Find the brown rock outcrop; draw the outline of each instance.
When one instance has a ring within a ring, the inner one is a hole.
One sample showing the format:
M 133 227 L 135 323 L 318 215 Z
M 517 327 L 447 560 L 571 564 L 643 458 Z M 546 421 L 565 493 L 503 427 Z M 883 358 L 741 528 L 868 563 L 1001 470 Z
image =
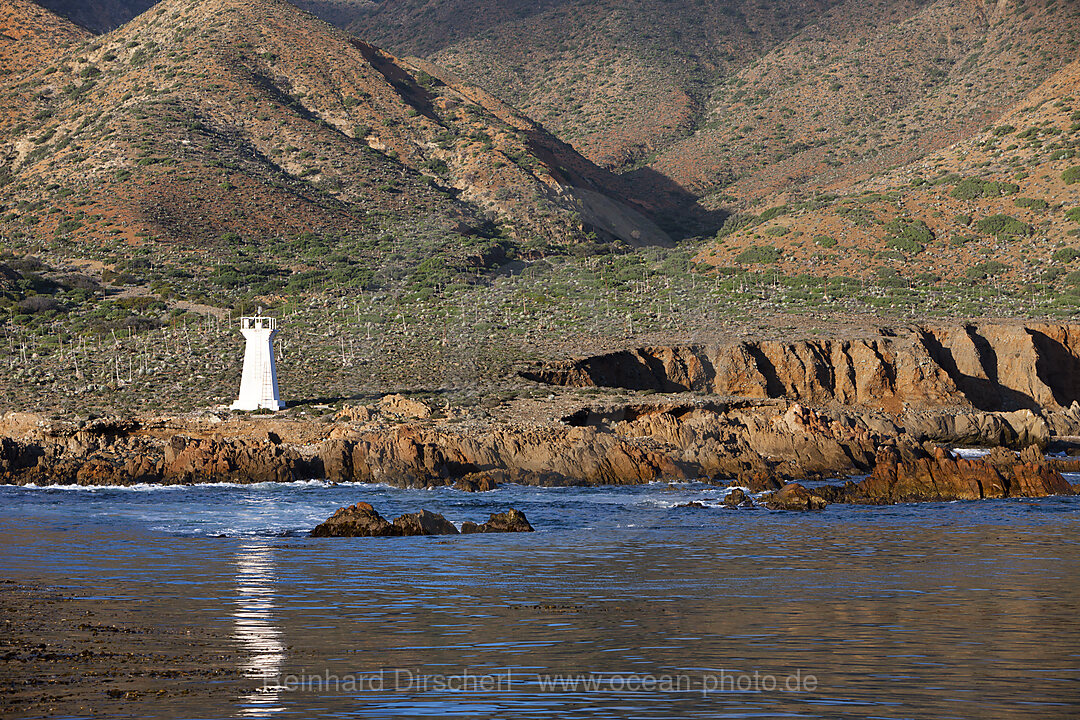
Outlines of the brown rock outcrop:
M 370 504 L 362 502 L 352 506 L 340 508 L 328 519 L 314 528 L 311 533 L 311 537 L 383 537 L 400 535 L 402 529 L 392 524 L 376 512 Z
M 815 511 L 824 509 L 828 504 L 824 498 L 817 494 L 808 490 L 799 483 L 789 483 L 779 490 L 770 495 L 766 500 L 766 506 L 771 510 L 800 511 Z
M 383 518 L 369 503 L 361 502 L 352 506 L 340 508 L 329 518 L 311 531 L 310 537 L 403 537 L 459 534 L 459 530 L 442 515 L 425 510 L 416 513 L 402 514 L 391 523 Z M 522 511 L 511 509 L 505 512 L 491 514 L 488 521 L 482 524 L 465 521 L 460 532 L 465 534 L 488 533 L 528 532 L 535 531 Z
M 162 476 L 166 482 L 181 483 L 204 482 L 288 482 L 304 479 L 311 468 L 305 465 L 295 451 L 269 439 L 262 442 L 243 439 L 220 441 L 207 439 L 197 440 L 178 435 L 172 438 L 164 449 Z
M 889 447 L 879 453 L 874 471 L 846 494 L 850 502 L 881 503 L 967 500 L 1013 497 L 1040 497 L 1072 494 L 1072 489 L 1060 474 L 1048 465 L 1035 448 L 1024 452 L 1020 458 L 1006 450 L 998 449 L 985 458 L 973 459 L 956 458 L 944 448 L 935 448 L 932 453 L 922 452 L 917 457 L 903 458 L 897 448 Z
M 462 523 L 461 534 L 474 533 L 534 532 L 534 530 L 523 512 L 512 508 L 502 513 L 492 513 L 487 522 L 479 525 L 471 522 Z
M 454 484 L 455 489 L 466 492 L 488 492 L 497 489 L 499 483 L 488 473 L 471 473 L 458 479 Z
M 729 507 L 752 506 L 754 501 L 740 488 L 733 488 L 723 500 L 723 504 Z
M 426 510 L 422 510 L 417 513 L 404 514 L 393 521 L 393 526 L 399 530 L 398 535 L 405 536 L 448 535 L 458 534 L 458 529 L 441 514 L 432 513 Z
M 395 416 L 405 419 L 423 419 L 430 418 L 433 413 L 431 407 L 420 401 L 398 394 L 384 396 L 379 402 L 379 409 L 381 413 Z
M 795 341 L 749 341 L 725 344 L 710 348 L 697 345 L 641 348 L 563 362 L 552 362 L 521 372 L 524 378 L 555 385 L 618 387 L 633 390 L 708 391 L 721 395 L 751 398 L 781 398 L 819 405 L 864 406 L 898 414 L 909 408 L 938 409 L 949 406 L 987 411 L 1058 410 L 1080 399 L 1080 325 L 976 325 L 902 328 L 863 338 Z
M 384 482 L 390 484 L 417 487 L 450 484 L 460 478 L 498 471 L 507 482 L 556 485 L 585 484 L 636 484 L 666 478 L 682 479 L 687 475 L 667 454 L 611 435 L 598 433 L 593 428 L 521 428 L 497 426 L 466 433 L 451 432 L 433 427 L 400 426 L 389 430 L 360 433 L 352 437 L 325 441 L 319 451 L 327 478 L 336 481 Z

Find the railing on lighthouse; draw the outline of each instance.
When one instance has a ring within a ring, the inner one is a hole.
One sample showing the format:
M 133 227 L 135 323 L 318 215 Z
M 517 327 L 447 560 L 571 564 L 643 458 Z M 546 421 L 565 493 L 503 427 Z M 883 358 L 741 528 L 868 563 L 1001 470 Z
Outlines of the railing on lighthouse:
M 259 315 L 253 316 L 245 316 L 240 319 L 240 329 L 246 340 L 245 356 L 238 400 L 230 407 L 235 410 L 250 411 L 265 409 L 276 411 L 284 409 L 285 405 L 280 400 L 273 343 L 278 327 L 276 318 Z

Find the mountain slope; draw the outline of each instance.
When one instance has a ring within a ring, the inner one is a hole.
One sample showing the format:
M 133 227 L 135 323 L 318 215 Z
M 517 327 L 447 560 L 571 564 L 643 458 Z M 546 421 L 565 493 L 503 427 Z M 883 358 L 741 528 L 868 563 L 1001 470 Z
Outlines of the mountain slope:
M 89 37 L 89 33 L 29 0 L 6 0 L 0 8 L 0 83 L 4 77 L 43 67 L 61 54 L 72 43 Z
M 407 0 L 390 0 L 365 7 L 352 5 L 355 18 L 347 28 L 399 53 L 425 56 L 496 93 L 604 166 L 623 168 L 634 166 L 649 154 L 692 131 L 705 108 L 713 83 L 793 34 L 839 0 L 798 0 L 786 3 L 761 3 L 754 0 L 706 0 L 699 2 L 648 0 L 544 0 L 540 2 L 483 0 L 479 2 Z M 320 8 L 336 3 L 322 0 Z
M 773 217 L 730 234 L 710 246 L 698 259 L 716 266 L 760 267 L 763 260 L 783 272 L 837 277 L 848 276 L 888 286 L 919 287 L 947 284 L 971 286 L 977 298 L 979 286 L 998 286 L 1029 300 L 1033 310 L 1077 309 L 1080 302 L 1080 200 L 1080 60 L 1058 72 L 1002 116 L 996 126 L 912 164 L 890 172 L 856 187 L 852 194 L 810 208 L 786 207 Z
M 499 102 L 448 77 L 440 81 L 433 66 L 423 71 L 342 33 L 281 0 L 167 0 L 119 30 L 85 44 L 57 64 L 4 91 L 1 104 L 17 116 L 0 127 L 6 136 L 0 172 L 12 178 L 4 190 L 3 226 L 24 242 L 75 243 L 83 252 L 114 253 L 121 238 L 130 246 L 160 240 L 175 249 L 219 247 L 222 237 L 240 237 L 262 246 L 307 233 L 323 237 L 404 235 L 451 247 L 464 235 L 461 252 L 467 256 L 474 234 L 491 235 L 490 221 L 507 224 L 507 233 L 533 245 L 566 244 L 590 231 L 638 244 L 667 241 L 662 231 L 618 196 L 618 181 Z
M 39 0 L 39 4 L 83 27 L 87 28 L 97 33 L 107 32 L 124 24 L 154 5 L 159 0 Z
M 884 4 L 871 0 L 850 0 L 817 18 L 816 23 L 744 69 L 719 88 L 707 118 L 695 135 L 666 149 L 651 166 L 701 195 L 722 191 L 738 200 L 751 201 L 795 190 L 829 190 L 917 158 L 975 134 L 1075 57 L 1080 33 L 1080 5 L 1052 0 L 983 2 L 976 0 L 906 1 Z
M 644 165 L 698 195 L 711 196 L 713 206 L 751 203 L 791 190 L 830 188 L 911 160 L 970 136 L 1075 57 L 1080 30 L 1079 6 L 1054 0 L 843 0 L 765 4 L 751 0 L 637 0 L 627 3 L 550 0 L 535 2 L 388 0 L 377 4 L 313 0 L 309 6 L 341 22 L 353 15 L 347 27 L 400 53 L 423 55 L 494 92 L 571 143 L 596 163 L 623 171 Z
M 800 0 L 788 3 L 763 3 L 756 0 L 539 0 L 292 0 L 297 5 L 398 54 L 421 56 L 481 87 L 542 124 L 598 164 L 629 174 L 628 183 L 662 187 L 670 193 L 704 196 L 714 208 L 778 201 L 786 194 L 831 191 L 970 137 L 1075 57 L 1080 37 L 1080 6 L 1058 0 Z M 138 0 L 108 0 L 117 6 Z

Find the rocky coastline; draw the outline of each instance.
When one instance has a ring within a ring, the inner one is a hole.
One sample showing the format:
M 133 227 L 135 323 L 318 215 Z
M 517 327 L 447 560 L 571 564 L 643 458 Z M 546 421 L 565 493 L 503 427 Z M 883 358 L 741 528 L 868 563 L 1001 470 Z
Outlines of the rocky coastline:
M 370 482 L 402 487 L 453 486 L 464 491 L 487 491 L 504 482 L 534 485 L 613 485 L 700 480 L 754 491 L 777 490 L 794 481 L 861 479 L 813 491 L 827 502 L 879 503 L 1071 494 L 1074 490 L 1060 473 L 1080 469 L 1068 456 L 1048 460 L 1043 453 L 1049 447 L 1069 450 L 1080 436 L 1079 327 L 1000 328 L 888 331 L 871 340 L 802 342 L 751 352 L 743 345 L 714 348 L 697 367 L 675 351 L 641 350 L 629 354 L 631 365 L 648 356 L 651 377 L 711 377 L 709 388 L 693 380 L 663 388 L 619 387 L 618 394 L 594 395 L 580 389 L 586 375 L 570 373 L 539 379 L 552 384 L 550 397 L 519 399 L 495 416 L 392 394 L 373 404 L 346 406 L 326 417 L 228 415 L 110 417 L 65 422 L 23 412 L 0 416 L 0 483 L 100 485 L 289 482 L 316 478 L 336 482 Z M 950 447 L 999 447 L 986 459 L 955 458 Z M 721 358 L 726 356 L 724 388 L 717 383 Z M 745 380 L 738 393 L 732 379 L 741 372 Z M 753 360 L 735 364 L 736 349 Z M 631 367 L 620 380 L 642 377 Z M 584 359 L 567 366 L 591 367 Z

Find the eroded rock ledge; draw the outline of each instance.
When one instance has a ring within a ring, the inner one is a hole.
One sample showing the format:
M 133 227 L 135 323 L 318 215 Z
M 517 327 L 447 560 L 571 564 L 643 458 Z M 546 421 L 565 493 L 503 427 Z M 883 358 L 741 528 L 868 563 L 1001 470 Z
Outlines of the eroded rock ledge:
M 666 392 L 694 391 L 749 398 L 783 398 L 821 406 L 836 405 L 873 408 L 897 413 L 912 409 L 938 410 L 949 407 L 994 411 L 1063 409 L 1080 400 L 1080 326 L 1043 324 L 1019 325 L 970 324 L 950 327 L 918 326 L 888 329 L 857 339 L 733 342 L 710 347 L 699 345 L 647 347 L 561 362 L 551 362 L 520 372 L 526 379 L 565 387 L 608 387 Z

